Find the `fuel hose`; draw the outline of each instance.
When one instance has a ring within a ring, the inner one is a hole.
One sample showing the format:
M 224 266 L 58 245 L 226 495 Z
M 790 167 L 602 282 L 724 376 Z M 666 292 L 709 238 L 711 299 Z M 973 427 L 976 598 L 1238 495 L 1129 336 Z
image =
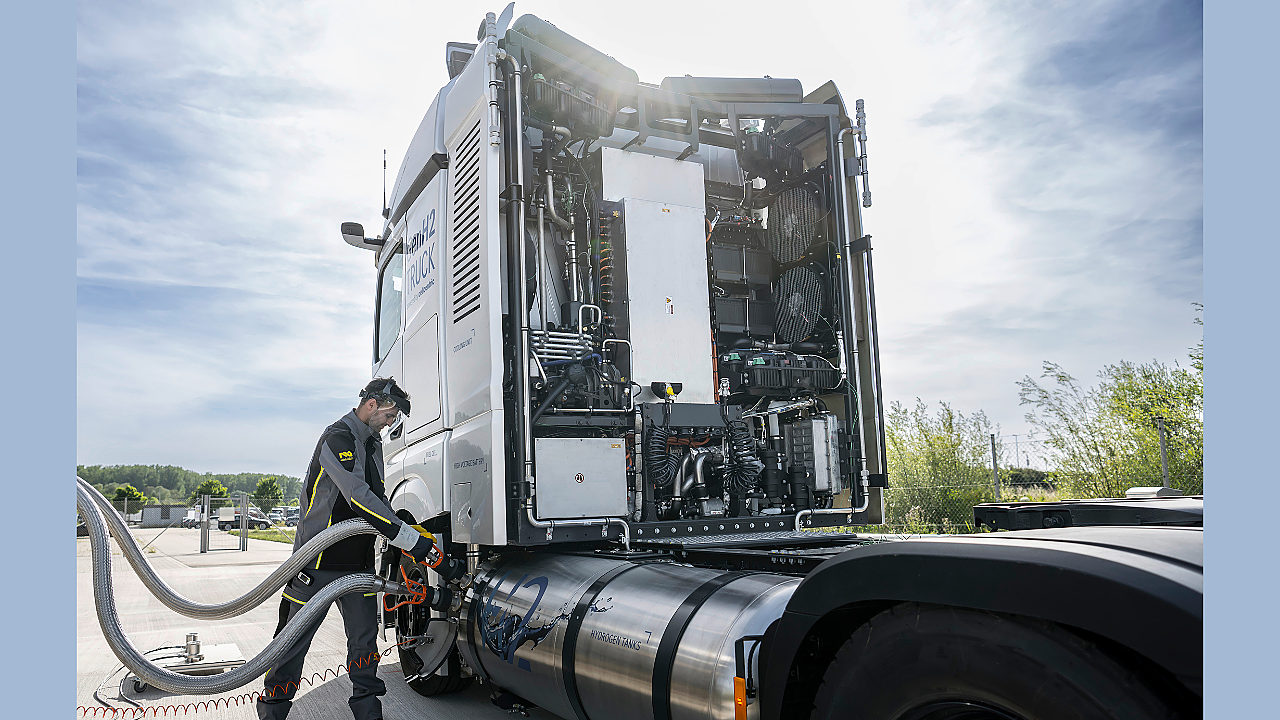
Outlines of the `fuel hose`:
M 311 626 L 319 622 L 331 603 L 344 594 L 355 592 L 387 592 L 397 594 L 410 594 L 407 587 L 371 574 L 353 574 L 338 579 L 325 586 L 290 620 L 264 649 L 242 666 L 218 675 L 200 677 L 181 674 L 159 667 L 136 648 L 121 627 L 112 585 L 111 560 L 106 520 L 93 498 L 94 489 L 81 480 L 77 483 L 77 507 L 88 529 L 91 548 L 93 590 L 99 623 L 110 648 L 123 665 L 129 668 L 139 680 L 159 689 L 178 694 L 206 695 L 226 692 L 255 681 L 278 661 Z
M 77 477 L 77 485 L 102 510 L 101 514 L 125 557 L 148 590 L 167 607 L 184 616 L 205 620 L 220 620 L 240 616 L 271 598 L 300 571 L 306 568 L 323 550 L 339 541 L 357 535 L 378 533 L 367 521 L 359 518 L 348 520 L 329 527 L 307 542 L 257 586 L 240 597 L 220 603 L 208 604 L 196 602 L 181 595 L 161 579 L 149 562 L 121 517 L 100 492 L 81 478 Z

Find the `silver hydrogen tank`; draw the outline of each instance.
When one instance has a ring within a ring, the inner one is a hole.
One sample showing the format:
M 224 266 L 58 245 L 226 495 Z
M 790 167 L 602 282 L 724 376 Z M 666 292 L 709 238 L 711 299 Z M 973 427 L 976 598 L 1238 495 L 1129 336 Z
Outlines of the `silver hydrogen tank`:
M 562 717 L 585 717 L 594 720 L 733 720 L 736 641 L 744 636 L 761 635 L 782 613 L 800 579 L 776 574 L 720 571 L 661 562 L 635 562 L 595 557 L 528 553 L 482 563 L 460 619 L 459 645 L 468 663 L 499 686 Z M 748 705 L 748 718 L 758 717 L 758 705 Z

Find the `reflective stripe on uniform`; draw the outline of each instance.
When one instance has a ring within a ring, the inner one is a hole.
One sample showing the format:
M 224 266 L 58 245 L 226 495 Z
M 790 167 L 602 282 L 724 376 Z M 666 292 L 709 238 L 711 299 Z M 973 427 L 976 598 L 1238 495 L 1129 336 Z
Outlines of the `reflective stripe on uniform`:
M 319 569 L 321 560 L 324 553 L 324 551 L 320 551 L 322 552 L 317 556 L 317 561 L 314 569 Z M 331 511 L 328 522 L 325 528 L 332 526 L 332 511 Z
M 390 521 L 378 514 L 372 511 L 367 508 L 362 504 L 352 498 L 351 501 L 356 505 L 362 509 L 367 513 L 376 517 L 389 525 L 394 525 Z
M 314 503 L 315 496 L 320 480 L 323 477 L 324 471 L 322 467 L 313 485 L 313 488 L 306 513 L 304 513 L 304 518 L 308 515 Z
M 296 599 L 292 597 L 286 592 L 282 593 L 283 597 L 291 601 L 300 605 L 305 605 L 307 601 L 301 601 Z

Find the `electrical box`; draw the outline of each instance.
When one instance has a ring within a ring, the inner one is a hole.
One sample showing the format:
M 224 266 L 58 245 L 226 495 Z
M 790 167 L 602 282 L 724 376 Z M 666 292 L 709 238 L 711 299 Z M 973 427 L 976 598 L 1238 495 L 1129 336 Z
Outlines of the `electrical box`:
M 625 443 L 621 438 L 539 438 L 534 441 L 537 464 L 537 483 L 536 506 L 539 519 L 599 517 L 622 517 L 628 513 Z
M 637 402 L 662 401 L 649 390 L 652 382 L 678 383 L 682 385 L 681 402 L 715 403 L 713 357 L 707 272 L 706 214 L 703 169 L 700 164 L 606 148 L 601 150 L 602 187 L 605 201 L 622 201 L 624 206 L 625 248 L 621 261 L 627 277 L 622 285 L 624 317 L 619 319 L 619 331 L 629 339 L 632 364 L 629 375 L 641 388 L 636 397 Z

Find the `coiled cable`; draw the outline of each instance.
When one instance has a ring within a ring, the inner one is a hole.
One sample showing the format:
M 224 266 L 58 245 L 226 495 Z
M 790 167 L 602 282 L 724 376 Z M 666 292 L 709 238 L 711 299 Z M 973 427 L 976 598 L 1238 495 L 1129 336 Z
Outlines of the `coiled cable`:
M 721 404 L 721 414 L 727 428 L 728 457 L 723 473 L 724 485 L 732 494 L 742 494 L 751 490 L 764 466 L 755 453 L 755 442 L 747 423 L 739 419 L 731 420 L 726 416 L 725 405 Z
M 179 594 L 160 578 L 127 528 L 123 520 L 102 494 L 81 478 L 77 477 L 77 484 L 96 505 L 127 560 L 149 591 L 167 607 L 184 616 L 206 620 L 218 620 L 239 616 L 268 600 L 325 549 L 339 541 L 357 535 L 378 533 L 367 521 L 358 518 L 345 521 L 332 526 L 318 534 L 306 543 L 256 587 L 240 597 L 222 603 L 208 604 L 195 602 Z
M 665 488 L 671 485 L 675 478 L 677 462 L 674 455 L 669 452 L 669 441 L 671 437 L 670 424 L 670 403 L 664 403 L 664 422 L 662 426 L 653 425 L 649 428 L 645 437 L 645 448 L 644 452 L 645 468 L 653 485 L 659 488 Z

